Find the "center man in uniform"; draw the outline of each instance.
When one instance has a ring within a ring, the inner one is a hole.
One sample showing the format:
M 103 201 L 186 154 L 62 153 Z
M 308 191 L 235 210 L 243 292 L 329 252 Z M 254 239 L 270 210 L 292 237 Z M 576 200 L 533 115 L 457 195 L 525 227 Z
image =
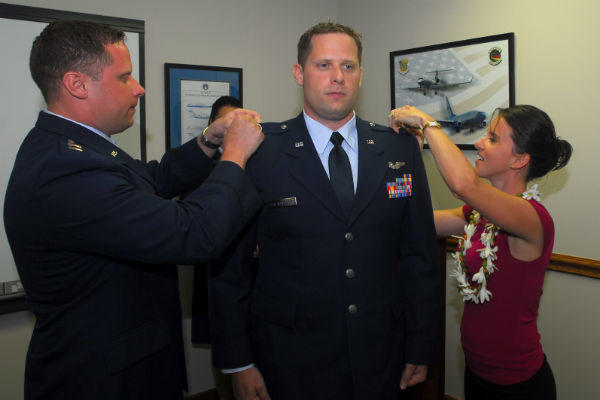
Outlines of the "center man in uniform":
M 440 308 L 436 239 L 426 175 L 416 138 L 408 133 L 394 134 L 391 129 L 359 119 L 354 112 L 362 77 L 360 35 L 351 28 L 335 23 L 319 23 L 303 34 L 298 42 L 298 62 L 293 68 L 294 79 L 303 88 L 304 106 L 301 115 L 282 123 L 262 125 L 267 139 L 247 165 L 247 171 L 264 203 L 261 211 L 227 255 L 212 267 L 209 285 L 214 365 L 233 374 L 234 391 L 239 399 L 307 400 L 312 399 L 396 399 L 399 389 L 424 381 L 428 365 L 434 361 Z M 259 268 L 255 281 L 252 272 L 252 256 L 258 245 Z

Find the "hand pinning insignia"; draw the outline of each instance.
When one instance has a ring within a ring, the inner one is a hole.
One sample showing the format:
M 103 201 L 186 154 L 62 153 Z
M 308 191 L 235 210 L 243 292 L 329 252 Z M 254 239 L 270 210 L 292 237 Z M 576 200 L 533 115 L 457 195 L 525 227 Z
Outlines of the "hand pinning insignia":
M 82 146 L 74 142 L 73 140 L 69 139 L 67 141 L 67 148 L 71 150 L 74 150 L 82 152 L 83 151 Z
M 388 162 L 388 166 L 390 169 L 397 170 L 399 169 L 406 164 L 406 163 L 402 161 L 390 162 L 392 161 Z

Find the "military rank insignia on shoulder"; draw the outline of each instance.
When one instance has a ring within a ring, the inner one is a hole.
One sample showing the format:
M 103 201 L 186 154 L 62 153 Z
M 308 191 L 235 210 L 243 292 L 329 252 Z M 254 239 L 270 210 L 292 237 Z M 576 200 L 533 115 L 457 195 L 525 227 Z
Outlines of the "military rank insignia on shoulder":
M 70 151 L 71 150 L 82 152 L 83 150 L 82 146 L 76 143 L 71 139 L 67 139 L 67 147 Z
M 281 134 L 287 132 L 289 129 L 287 123 L 283 122 L 284 123 L 271 122 L 267 122 L 265 123 L 261 123 L 263 133 L 266 135 L 272 135 Z
M 373 122 L 369 122 L 369 125 L 372 131 L 381 132 L 390 132 L 393 130 L 387 126 L 383 125 Z

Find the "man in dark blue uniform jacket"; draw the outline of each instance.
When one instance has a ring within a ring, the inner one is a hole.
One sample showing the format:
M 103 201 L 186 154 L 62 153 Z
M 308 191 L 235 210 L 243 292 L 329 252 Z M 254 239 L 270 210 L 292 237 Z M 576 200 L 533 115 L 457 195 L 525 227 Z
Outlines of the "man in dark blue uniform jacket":
M 25 399 L 182 399 L 186 384 L 176 263 L 194 263 L 217 257 L 260 206 L 260 200 L 244 173 L 245 162 L 263 139 L 254 113 L 242 110 L 212 124 L 203 134 L 204 142 L 220 141 L 227 126 L 223 155 L 216 167 L 210 157 L 216 151 L 195 140 L 167 153 L 160 163 L 136 161 L 115 145 L 111 137 L 132 125 L 137 102 L 145 91 L 132 76 L 130 59 L 123 32 L 104 26 L 82 22 L 60 22 L 49 24 L 34 42 L 30 60 L 32 75 L 48 104 L 20 148 L 7 189 L 4 216 L 8 239 L 36 322 L 27 355 L 25 377 Z M 177 195 L 191 192 L 183 201 L 171 200 Z
M 233 375 L 234 390 L 240 399 L 304 400 L 309 399 L 396 399 L 399 389 L 424 381 L 428 365 L 434 361 L 439 315 L 439 277 L 433 216 L 425 171 L 417 142 L 413 136 L 406 133 L 394 134 L 391 129 L 359 119 L 353 111 L 362 77 L 360 36 L 350 28 L 334 23 L 322 23 L 312 28 L 301 37 L 298 46 L 298 62 L 293 69 L 295 80 L 304 90 L 304 111 L 295 118 L 279 124 L 263 124 L 266 141 L 249 162 L 247 170 L 265 205 L 253 223 L 245 229 L 239 244 L 213 265 L 209 285 L 214 364 Z M 259 269 L 254 286 L 250 265 L 258 243 Z

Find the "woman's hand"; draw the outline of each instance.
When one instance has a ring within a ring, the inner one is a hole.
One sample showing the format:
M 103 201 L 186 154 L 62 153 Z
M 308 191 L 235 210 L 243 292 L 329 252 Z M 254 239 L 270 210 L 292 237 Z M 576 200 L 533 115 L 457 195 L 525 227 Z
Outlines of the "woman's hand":
M 434 118 L 414 107 L 406 105 L 400 108 L 396 108 L 390 112 L 389 117 L 390 126 L 397 132 L 400 127 L 417 129 L 421 130 L 427 122 L 434 121 Z
M 427 122 L 435 120 L 433 118 L 414 107 L 410 106 L 406 106 L 392 110 L 388 116 L 389 125 L 395 132 L 399 132 L 399 128 L 403 128 L 416 136 L 422 151 L 425 137 L 422 128 Z

